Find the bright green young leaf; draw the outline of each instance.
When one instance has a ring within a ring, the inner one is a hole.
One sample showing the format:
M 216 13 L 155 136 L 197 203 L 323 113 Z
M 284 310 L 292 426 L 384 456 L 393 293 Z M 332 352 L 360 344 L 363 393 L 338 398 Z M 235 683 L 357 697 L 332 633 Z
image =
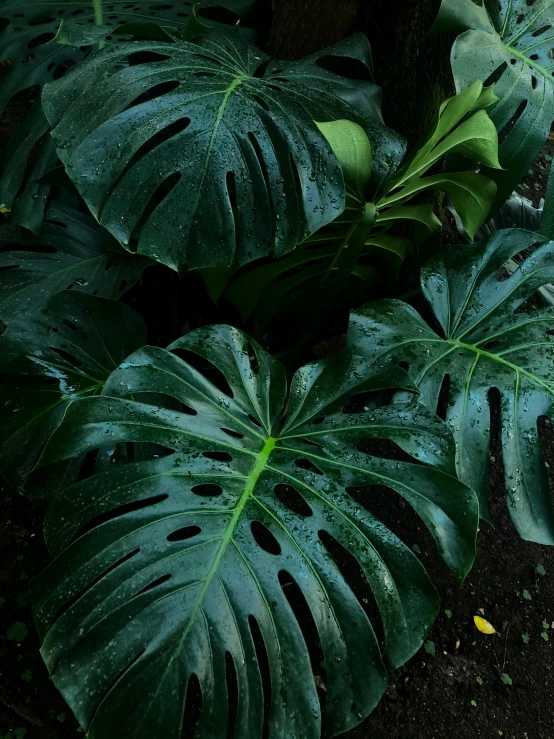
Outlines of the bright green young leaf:
M 366 199 L 365 195 L 370 182 L 372 171 L 372 161 L 371 144 L 365 132 L 361 126 L 348 120 L 341 120 L 315 124 L 328 141 L 342 169 L 346 188 L 363 203 Z
M 487 518 L 487 494 L 491 424 L 489 408 L 491 392 L 499 391 L 501 435 L 507 502 L 513 522 L 523 539 L 554 545 L 554 512 L 549 490 L 545 464 L 538 437 L 537 422 L 543 416 L 553 418 L 554 380 L 554 308 L 517 310 L 531 296 L 544 285 L 554 280 L 554 252 L 552 242 L 546 243 L 540 235 L 509 228 L 475 245 L 464 246 L 432 259 L 422 271 L 421 281 L 424 294 L 442 330 L 438 332 L 431 328 L 413 307 L 397 300 L 386 300 L 369 304 L 352 315 L 349 329 L 348 344 L 350 350 L 369 359 L 407 363 L 410 375 L 420 390 L 422 403 L 436 411 L 443 386 L 447 399 L 446 419 L 455 437 L 458 476 L 478 493 L 483 518 Z M 510 274 L 503 268 L 516 255 L 527 250 L 528 255 Z
M 228 35 L 209 33 L 193 43 L 140 42 L 110 45 L 58 82 L 45 87 L 43 102 L 59 155 L 69 175 L 98 220 L 129 250 L 136 250 L 181 271 L 187 268 L 242 265 L 273 252 L 278 257 L 294 249 L 300 241 L 338 216 L 344 208 L 344 181 L 338 162 L 314 121 L 345 118 L 361 124 L 372 142 L 374 170 L 377 183 L 399 162 L 405 149 L 402 139 L 383 125 L 379 108 L 378 89 L 371 81 L 352 79 L 327 70 L 320 61 L 330 56 L 365 64 L 370 77 L 368 40 L 360 34 L 298 62 L 273 62 L 260 71 L 270 59 L 262 52 Z M 136 65 L 128 62 L 140 52 L 148 57 Z
M 256 309 L 256 321 L 264 327 L 278 309 L 300 314 L 324 303 L 329 307 L 328 285 L 339 278 L 341 270 L 359 278 L 368 269 L 370 278 L 364 289 L 379 279 L 382 261 L 386 269 L 396 273 L 414 245 L 422 242 L 442 226 L 430 204 L 411 205 L 410 200 L 423 192 L 440 191 L 448 193 L 469 233 L 475 234 L 487 216 L 496 192 L 496 184 L 488 178 L 472 172 L 458 172 L 424 176 L 447 153 L 458 153 L 498 167 L 498 139 L 495 127 L 483 109 L 495 100 L 492 90 L 478 82 L 461 94 L 448 100 L 442 105 L 436 125 L 427 141 L 396 175 L 390 176 L 384 185 L 385 195 L 377 199 L 375 224 L 351 265 L 341 264 L 341 255 L 349 259 L 354 231 L 362 209 L 360 202 L 367 190 L 370 147 L 363 131 L 346 120 L 325 124 L 325 133 L 337 155 L 350 186 L 345 212 L 330 224 L 313 235 L 291 255 L 238 273 L 237 269 L 205 276 L 216 301 L 225 289 L 226 280 L 231 282 L 223 296 L 231 301 L 245 319 Z M 346 279 L 343 292 L 352 288 L 356 280 Z M 405 222 L 413 226 L 413 235 L 406 235 Z M 400 224 L 404 230 L 393 230 Z M 317 307 L 315 312 L 326 317 Z
M 464 31 L 454 42 L 451 59 L 457 91 L 461 91 L 479 80 L 489 80 L 494 83 L 494 89 L 499 101 L 491 111 L 491 116 L 499 132 L 506 129 L 507 135 L 500 147 L 500 160 L 505 171 L 484 170 L 498 184 L 498 194 L 492 210 L 498 209 L 519 183 L 539 152 L 547 137 L 554 117 L 554 88 L 552 52 L 554 19 L 554 6 L 550 0 L 483 0 L 481 7 L 469 0 L 443 0 L 435 31 Z
M 62 418 L 67 401 L 80 396 L 98 394 L 110 373 L 128 355 L 145 342 L 145 328 L 141 317 L 126 305 L 76 291 L 64 291 L 50 299 L 41 311 L 28 310 L 15 315 L 0 338 L 0 405 L 2 412 L 0 423 L 0 471 L 15 486 L 20 487 L 33 467 L 44 444 Z
M 101 396 L 70 403 L 62 424 L 46 446 L 42 465 L 116 443 L 154 442 L 166 450 L 154 458 L 116 466 L 81 481 L 55 498 L 45 520 L 45 536 L 54 560 L 36 583 L 34 611 L 43 641 L 42 653 L 54 680 L 91 739 L 179 737 L 189 714 L 183 715 L 192 677 L 196 676 L 203 696 L 196 739 L 226 739 L 229 714 L 225 664 L 233 666 L 237 687 L 235 739 L 252 739 L 262 736 L 265 700 L 259 663 L 269 668 L 268 737 L 321 738 L 321 714 L 307 643 L 290 595 L 311 613 L 317 632 L 305 636 L 320 641 L 325 668 L 327 732 L 333 736 L 358 724 L 375 706 L 386 688 L 386 667 L 397 667 L 419 650 L 440 607 L 436 593 L 417 557 L 366 508 L 372 496 L 359 489 L 384 484 L 411 505 L 425 522 L 450 568 L 463 579 L 474 558 L 477 517 L 475 494 L 454 477 L 453 442 L 442 421 L 419 404 L 379 406 L 369 400 L 357 411 L 351 396 L 362 392 L 406 385 L 407 375 L 398 368 L 385 374 L 368 369 L 364 362 L 345 354 L 301 368 L 292 380 L 289 401 L 284 368 L 244 334 L 226 325 L 196 330 L 164 350 L 147 346 L 128 358 L 110 378 Z M 353 593 L 351 576 L 356 570 L 368 580 L 384 624 L 385 644 L 381 651 L 363 603 Z M 394 441 L 412 461 L 392 461 L 375 456 L 363 442 L 374 439 Z M 133 400 L 142 392 L 168 394 L 182 404 L 177 412 Z M 208 366 L 205 375 L 174 353 L 182 351 Z
M 498 137 L 495 126 L 484 109 L 492 104 L 496 99 L 491 88 L 484 88 L 481 81 L 477 81 L 467 89 L 446 101 L 441 107 L 436 126 L 428 140 L 404 166 L 397 176 L 388 182 L 384 196 L 377 204 L 378 213 L 377 224 L 383 222 L 391 208 L 400 214 L 403 205 L 417 194 L 428 191 L 442 191 L 448 194 L 468 233 L 473 236 L 486 218 L 496 193 L 496 185 L 492 180 L 474 172 L 446 172 L 437 175 L 425 176 L 431 168 L 447 155 L 458 154 L 490 168 L 499 168 L 498 153 Z
M 133 255 L 122 249 L 116 241 L 90 217 L 60 203 L 53 203 L 48 209 L 43 226 L 38 250 L 34 247 L 23 250 L 11 240 L 9 231 L 0 234 L 0 319 L 7 324 L 16 314 L 32 312 L 46 299 L 63 290 L 71 289 L 95 294 L 101 297 L 117 299 L 136 282 L 142 272 L 151 262 L 146 258 Z

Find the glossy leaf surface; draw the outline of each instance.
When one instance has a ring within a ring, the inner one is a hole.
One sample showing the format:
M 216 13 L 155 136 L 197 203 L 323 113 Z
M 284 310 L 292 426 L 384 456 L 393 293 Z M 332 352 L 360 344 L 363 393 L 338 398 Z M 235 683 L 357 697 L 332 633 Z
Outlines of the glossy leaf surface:
M 554 6 L 550 0 L 485 0 L 480 6 L 470 0 L 444 0 L 434 30 L 461 32 L 453 46 L 451 60 L 457 90 L 461 91 L 478 80 L 494 82 L 499 101 L 490 113 L 499 131 L 508 133 L 500 146 L 500 160 L 505 172 L 484 171 L 499 185 L 494 208 L 498 209 L 510 195 L 530 167 L 547 137 L 554 117 L 554 89 L 552 49 L 554 41 Z
M 8 233 L 0 234 L 3 249 L 0 253 L 0 318 L 7 324 L 16 314 L 32 312 L 46 299 L 63 290 L 83 291 L 107 298 L 117 299 L 136 282 L 142 272 L 151 262 L 146 258 L 129 254 L 103 229 L 89 216 L 60 203 L 53 203 L 47 211 L 38 247 L 31 246 L 24 249 L 13 243 Z
M 421 282 L 424 294 L 442 331 L 434 331 L 412 306 L 395 299 L 371 303 L 352 314 L 347 342 L 350 350 L 372 361 L 376 359 L 407 363 L 409 373 L 420 390 L 422 402 L 433 410 L 437 409 L 442 386 L 447 398 L 446 420 L 454 434 L 457 448 L 457 470 L 460 477 L 478 493 L 483 517 L 488 517 L 487 496 L 491 425 L 489 406 L 491 391 L 497 389 L 500 395 L 500 421 L 507 502 L 513 522 L 523 538 L 541 543 L 554 544 L 554 512 L 549 491 L 545 461 L 540 446 L 537 427 L 540 418 L 553 416 L 554 377 L 553 308 L 533 309 L 533 303 L 518 311 L 529 297 L 554 279 L 554 246 L 535 233 L 508 228 L 474 245 L 460 247 L 430 261 L 422 272 Z M 521 252 L 529 254 L 519 265 L 511 259 Z
M 0 425 L 0 471 L 14 486 L 21 487 L 26 476 L 33 468 L 44 444 L 60 421 L 67 402 L 73 398 L 97 394 L 112 371 L 129 354 L 145 342 L 146 331 L 141 317 L 127 305 L 74 291 L 64 291 L 50 299 L 41 311 L 29 310 L 15 314 L 0 339 L 0 369 L 2 373 L 0 389 L 0 407 L 2 411 Z
M 288 252 L 311 233 L 337 217 L 344 207 L 344 181 L 337 161 L 315 122 L 346 118 L 362 125 L 371 141 L 377 183 L 400 161 L 404 150 L 403 140 L 383 125 L 380 112 L 380 89 L 370 81 L 370 54 L 367 39 L 360 34 L 299 62 L 269 62 L 267 55 L 231 36 L 208 34 L 191 43 L 138 42 L 109 46 L 44 92 L 43 104 L 61 160 L 95 216 L 127 248 L 145 254 L 175 269 L 240 265 L 274 252 L 277 257 Z M 363 66 L 365 80 L 352 79 L 327 69 L 329 59 Z M 129 57 L 139 60 L 145 60 L 129 65 Z M 112 74 L 115 64 L 123 67 Z
M 17 131 L 6 152 L 0 174 L 0 208 L 12 209 L 32 147 L 47 132 L 48 126 L 40 107 L 40 88 L 63 75 L 69 69 L 89 56 L 92 51 L 91 40 L 74 44 L 52 44 L 62 21 L 85 31 L 100 22 L 108 32 L 125 24 L 156 23 L 185 32 L 194 3 L 183 0 L 106 0 L 99 3 L 99 12 L 95 9 L 93 0 L 67 0 L 62 3 L 49 0 L 3 0 L 0 6 L 0 60 L 3 64 L 0 91 L 0 116 L 15 93 L 38 85 L 35 104 L 22 126 L 25 133 Z M 255 2 L 247 0 L 220 0 L 200 3 L 202 9 L 222 7 L 235 12 L 229 13 L 229 20 L 246 14 Z M 210 25 L 220 25 L 211 21 Z
M 35 613 L 43 638 L 42 653 L 55 681 L 91 739 L 180 737 L 191 677 L 195 674 L 203 696 L 197 739 L 226 739 L 230 688 L 225 679 L 226 665 L 232 664 L 238 692 L 234 739 L 260 739 L 264 730 L 263 664 L 267 665 L 267 736 L 320 739 L 321 713 L 306 641 L 319 640 L 325 661 L 327 731 L 333 736 L 359 723 L 375 706 L 386 687 L 386 668 L 400 665 L 418 650 L 438 610 L 437 594 L 414 554 L 350 493 L 359 486 L 385 485 L 411 505 L 426 523 L 448 565 L 463 579 L 474 558 L 478 506 L 474 494 L 454 477 L 453 442 L 443 423 L 418 404 L 380 406 L 372 401 L 344 412 L 352 394 L 410 384 L 403 370 L 388 371 L 386 376 L 367 369 L 364 361 L 344 355 L 301 368 L 292 380 L 285 422 L 281 422 L 288 390 L 283 367 L 244 334 L 226 325 L 199 329 L 169 347 L 205 364 L 205 374 L 170 351 L 145 346 L 114 371 L 101 397 L 79 400 L 68 407 L 62 425 L 50 440 L 42 459 L 44 464 L 117 443 L 153 442 L 167 450 L 154 458 L 113 467 L 78 483 L 55 499 L 45 522 L 46 540 L 55 559 L 36 585 Z M 361 601 L 352 593 L 349 573 L 359 567 L 368 581 L 382 617 L 386 642 L 382 651 Z M 406 462 L 384 459 L 363 448 L 363 441 L 392 440 L 407 453 Z M 142 392 L 162 393 L 182 403 L 180 412 L 132 400 Z M 294 592 L 315 626 L 308 633 L 288 594 Z

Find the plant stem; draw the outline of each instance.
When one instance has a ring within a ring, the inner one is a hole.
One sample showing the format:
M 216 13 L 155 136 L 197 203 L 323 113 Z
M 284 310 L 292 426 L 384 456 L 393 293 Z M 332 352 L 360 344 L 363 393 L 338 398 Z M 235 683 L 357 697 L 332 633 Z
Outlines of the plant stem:
M 358 213 L 358 218 L 352 223 L 340 245 L 330 267 L 322 278 L 320 289 L 320 297 L 314 309 L 315 321 L 303 335 L 291 357 L 291 362 L 295 363 L 313 340 L 320 328 L 324 325 L 347 283 L 355 267 L 367 240 L 375 224 L 376 216 L 376 209 L 374 203 L 366 203 Z
M 93 4 L 96 24 L 99 26 L 103 24 L 103 9 L 102 0 L 93 0 Z M 99 41 L 98 48 L 101 49 L 104 47 L 104 41 Z

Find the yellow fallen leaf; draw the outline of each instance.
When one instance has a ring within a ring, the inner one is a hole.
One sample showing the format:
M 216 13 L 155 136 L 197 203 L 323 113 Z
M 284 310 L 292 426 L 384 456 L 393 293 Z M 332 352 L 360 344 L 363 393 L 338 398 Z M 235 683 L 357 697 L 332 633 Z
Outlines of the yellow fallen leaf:
M 474 616 L 474 622 L 478 630 L 482 633 L 490 635 L 497 633 L 494 627 L 487 620 L 483 618 L 478 616 Z

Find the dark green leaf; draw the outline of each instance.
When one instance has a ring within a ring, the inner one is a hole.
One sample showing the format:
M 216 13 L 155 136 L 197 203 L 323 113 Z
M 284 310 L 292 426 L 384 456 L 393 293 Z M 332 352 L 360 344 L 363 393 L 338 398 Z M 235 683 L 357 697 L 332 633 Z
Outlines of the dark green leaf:
M 269 57 L 233 37 L 210 33 L 191 43 L 134 42 L 107 47 L 69 75 L 44 90 L 43 102 L 58 152 L 68 173 L 96 217 L 127 248 L 149 256 L 177 270 L 202 267 L 242 265 L 274 251 L 277 257 L 290 251 L 309 234 L 337 217 L 344 207 L 344 182 L 337 160 L 314 122 L 345 118 L 361 124 L 371 140 L 377 182 L 400 160 L 403 152 L 403 140 L 382 124 L 379 106 L 379 88 L 370 81 L 368 42 L 361 34 L 300 62 L 274 62 L 264 69 Z M 327 70 L 321 60 L 337 57 L 366 61 L 366 81 L 354 80 Z M 161 55 L 161 60 L 129 64 L 140 53 Z
M 0 92 L 0 116 L 15 93 L 37 85 L 41 87 L 64 74 L 66 70 L 85 59 L 91 53 L 91 48 L 78 48 L 91 44 L 99 38 L 98 34 L 74 45 L 78 41 L 66 37 L 64 44 L 52 43 L 62 21 L 69 22 L 72 28 L 90 32 L 97 20 L 102 20 L 107 33 L 100 32 L 101 38 L 121 24 L 142 21 L 154 22 L 173 27 L 185 33 L 193 4 L 182 0 L 112 0 L 106 3 L 101 19 L 96 17 L 93 0 L 68 0 L 62 3 L 45 0 L 3 0 L 0 10 L 0 60 L 3 64 Z M 11 210 L 24 174 L 26 164 L 32 147 L 48 128 L 41 110 L 39 90 L 36 96 L 36 102 L 23 125 L 26 132 L 18 131 L 9 143 L 0 173 L 0 207 Z M 255 4 L 253 0 L 220 0 L 200 3 L 203 9 L 221 6 L 235 12 L 238 17 L 245 17 Z M 221 25 L 210 20 L 210 25 Z M 236 16 L 232 13 L 229 20 Z
M 115 240 L 90 217 L 59 203 L 55 203 L 47 210 L 38 251 L 33 247 L 23 250 L 12 251 L 10 241 L 3 244 L 4 251 L 0 252 L 0 317 L 6 324 L 18 313 L 26 313 L 37 308 L 39 304 L 57 292 L 68 289 L 93 293 L 102 297 L 117 299 L 134 284 L 150 261 L 143 257 L 134 256 L 123 250 Z
M 542 543 L 554 544 L 554 512 L 549 491 L 544 459 L 538 439 L 537 422 L 541 416 L 553 417 L 554 373 L 553 308 L 533 310 L 533 303 L 524 311 L 516 311 L 535 292 L 554 279 L 553 243 L 527 231 L 508 228 L 475 245 L 456 249 L 431 260 L 421 274 L 422 289 L 444 333 L 435 332 L 411 306 L 394 299 L 372 303 L 352 314 L 348 342 L 350 350 L 373 361 L 378 358 L 407 363 L 411 377 L 420 389 L 422 401 L 432 410 L 437 410 L 441 388 L 446 381 L 448 407 L 445 417 L 457 440 L 457 475 L 478 493 L 483 517 L 488 517 L 487 490 L 490 448 L 490 392 L 496 388 L 500 394 L 500 422 L 507 501 L 514 524 L 523 538 Z M 528 257 L 519 264 L 512 265 L 512 257 L 527 250 Z M 504 267 L 509 263 L 511 274 Z
M 99 393 L 108 376 L 121 361 L 145 341 L 145 328 L 140 315 L 124 304 L 74 291 L 64 291 L 53 297 L 41 311 L 27 312 L 14 317 L 5 333 L 0 338 L 0 368 L 3 374 L 0 390 L 0 406 L 3 410 L 0 425 L 0 470 L 11 483 L 19 487 L 34 466 L 44 444 L 62 418 L 67 401 L 73 398 Z
M 324 657 L 327 730 L 331 736 L 357 725 L 374 707 L 386 688 L 386 665 L 393 668 L 408 660 L 421 646 L 440 606 L 434 589 L 414 553 L 348 493 L 359 486 L 386 485 L 407 501 L 424 520 L 449 566 L 463 579 L 474 557 L 478 507 L 473 493 L 454 477 L 453 442 L 443 423 L 421 405 L 378 406 L 370 400 L 360 412 L 343 412 L 351 395 L 370 390 L 411 386 L 401 369 L 381 374 L 346 354 L 301 368 L 293 378 L 285 423 L 280 422 L 288 391 L 283 367 L 247 336 L 227 326 L 198 329 L 172 345 L 171 350 L 193 352 L 222 373 L 231 391 L 220 390 L 207 377 L 170 351 L 147 347 L 128 358 L 112 375 L 101 397 L 72 402 L 42 457 L 43 464 L 116 443 L 148 441 L 166 447 L 162 456 L 111 468 L 78 483 L 55 500 L 45 522 L 46 540 L 56 558 L 36 585 L 35 615 L 43 638 L 42 653 L 53 678 L 91 739 L 180 737 L 190 676 L 197 675 L 202 693 L 202 710 L 196 739 L 225 739 L 228 735 L 228 694 L 225 679 L 226 658 L 234 665 L 238 695 L 234 739 L 252 739 L 262 736 L 265 701 L 253 629 L 260 629 L 270 674 L 268 738 L 320 739 L 320 708 L 306 640 L 287 598 L 290 578 L 312 616 Z M 349 569 L 340 549 L 356 559 L 372 590 L 383 620 L 386 643 L 381 655 L 370 620 L 349 585 Z M 360 450 L 363 440 L 392 440 L 414 459 L 394 462 Z M 142 392 L 163 393 L 184 404 L 180 413 L 131 399 Z
M 499 132 L 505 130 L 507 134 L 500 147 L 500 161 L 505 170 L 499 172 L 487 169 L 482 172 L 497 182 L 498 191 L 493 210 L 498 209 L 520 182 L 539 152 L 547 137 L 554 117 L 554 88 L 552 52 L 552 29 L 554 25 L 554 6 L 550 0 L 484 0 L 481 7 L 469 0 L 443 0 L 435 30 L 464 30 L 454 43 L 451 59 L 457 90 L 461 91 L 478 80 L 495 82 L 495 92 L 500 100 L 490 112 Z

